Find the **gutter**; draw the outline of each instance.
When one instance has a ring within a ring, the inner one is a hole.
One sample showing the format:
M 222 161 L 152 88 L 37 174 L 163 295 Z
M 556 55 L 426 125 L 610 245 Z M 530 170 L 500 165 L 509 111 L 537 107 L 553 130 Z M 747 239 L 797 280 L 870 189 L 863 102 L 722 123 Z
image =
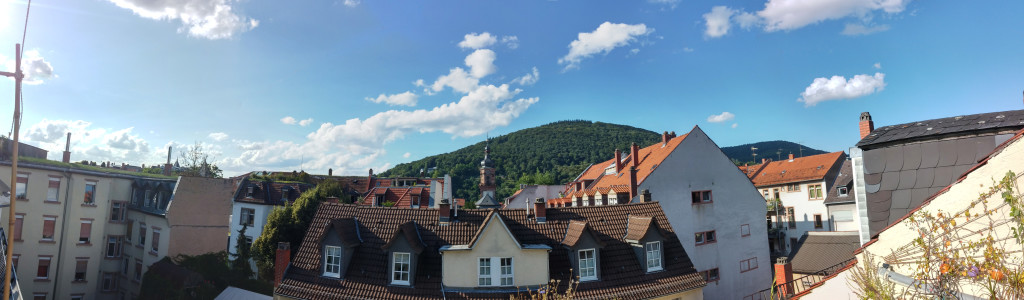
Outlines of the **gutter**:
M 56 267 L 56 272 L 53 272 L 53 281 L 54 285 L 53 290 L 53 295 L 60 295 L 57 293 L 60 281 L 59 279 L 61 272 L 59 271 L 64 260 L 62 254 L 66 239 L 65 234 L 68 224 L 68 204 L 70 201 L 70 188 L 73 183 L 73 178 L 69 167 L 63 170 L 64 175 L 68 180 L 65 190 L 65 198 L 63 206 L 62 224 L 60 234 L 60 240 L 58 240 L 58 249 Z

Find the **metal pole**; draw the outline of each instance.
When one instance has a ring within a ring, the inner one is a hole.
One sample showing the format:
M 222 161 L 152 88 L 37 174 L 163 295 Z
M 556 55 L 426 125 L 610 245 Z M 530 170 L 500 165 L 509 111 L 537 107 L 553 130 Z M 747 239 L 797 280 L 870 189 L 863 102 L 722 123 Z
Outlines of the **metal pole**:
M 16 44 L 16 55 L 15 71 L 14 75 L 16 84 L 15 89 L 14 126 L 12 136 L 12 149 L 11 156 L 12 160 L 11 181 L 11 192 L 9 212 L 9 222 L 8 230 L 13 230 L 15 225 L 15 209 L 17 194 L 17 172 L 20 119 L 20 105 L 21 87 L 23 75 L 21 71 L 21 44 Z M 6 269 L 4 273 L 3 290 L 3 300 L 9 300 L 11 293 L 11 276 L 13 263 L 12 259 L 13 253 L 13 232 L 7 233 L 7 244 L 5 257 Z

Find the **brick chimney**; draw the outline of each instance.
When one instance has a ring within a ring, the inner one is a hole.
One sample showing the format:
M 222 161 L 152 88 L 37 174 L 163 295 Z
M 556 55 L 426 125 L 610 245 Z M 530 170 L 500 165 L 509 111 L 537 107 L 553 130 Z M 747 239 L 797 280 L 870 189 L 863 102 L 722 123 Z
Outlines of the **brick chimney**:
M 869 112 L 862 112 L 860 116 L 859 126 L 860 138 L 863 139 L 868 135 L 874 130 L 874 125 L 871 116 Z
M 676 134 L 674 131 L 670 131 L 672 132 L 669 132 L 669 139 L 673 139 L 678 136 Z
M 662 143 L 663 145 L 667 144 L 667 143 L 669 139 L 669 133 L 667 131 L 663 131 L 662 138 Z
M 653 201 L 650 191 L 647 189 L 643 189 L 640 195 L 640 202 L 649 202 Z
M 793 153 L 789 153 L 789 158 L 788 158 L 791 162 L 794 158 L 794 154 Z
M 328 172 L 328 176 L 333 176 L 333 169 L 331 168 L 329 168 Z
M 291 253 L 290 248 L 290 244 L 287 242 L 279 242 L 276 252 L 274 267 L 274 288 L 278 287 L 283 279 L 284 275 L 290 264 L 290 257 Z
M 545 198 L 541 197 L 535 199 L 534 203 L 535 217 L 537 223 L 546 223 L 546 203 Z
M 171 174 L 172 166 L 170 162 L 171 161 L 172 147 L 168 145 L 167 159 L 166 163 L 165 163 L 163 171 L 163 175 L 168 176 L 172 175 Z
M 66 148 L 63 154 L 62 162 L 66 163 L 70 163 L 70 154 L 71 156 L 70 149 L 70 145 L 71 133 L 69 132 L 68 131 L 67 136 Z
M 373 188 L 374 184 L 373 179 L 373 168 L 369 169 L 369 173 L 367 183 L 367 191 L 368 191 Z
M 633 198 L 637 196 L 637 171 L 636 167 L 632 166 L 631 166 L 629 170 L 630 193 L 629 198 L 630 201 L 625 202 L 629 203 Z
M 792 267 L 786 257 L 778 257 L 774 266 L 775 280 L 777 287 L 778 295 L 788 295 L 794 292 L 791 281 L 793 281 Z
M 636 168 L 640 167 L 639 166 L 638 162 L 640 158 L 639 155 L 639 148 L 637 144 L 636 143 L 632 143 L 631 148 L 631 166 Z
M 442 199 L 439 204 L 439 223 L 445 225 L 451 221 L 451 202 L 447 199 Z
M 619 149 L 615 149 L 614 155 L 615 161 L 615 172 L 617 173 L 621 172 L 622 168 L 622 163 L 621 152 Z
M 763 164 L 767 162 L 768 161 L 764 158 L 762 158 L 761 164 Z

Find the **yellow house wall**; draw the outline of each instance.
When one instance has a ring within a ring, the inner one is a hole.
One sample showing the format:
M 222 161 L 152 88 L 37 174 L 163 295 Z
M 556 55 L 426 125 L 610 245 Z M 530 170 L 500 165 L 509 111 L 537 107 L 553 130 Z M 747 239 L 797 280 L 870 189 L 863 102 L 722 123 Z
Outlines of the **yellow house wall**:
M 443 283 L 448 287 L 461 287 L 466 288 L 477 287 L 478 258 L 489 257 L 513 257 L 514 286 L 529 286 L 546 284 L 549 279 L 548 256 L 548 250 L 543 249 L 531 250 L 522 250 L 506 231 L 498 216 L 494 216 L 488 224 L 478 240 L 474 248 L 470 250 L 448 251 L 443 252 Z M 492 268 L 499 268 L 498 262 L 492 262 Z
M 1019 175 L 1024 173 L 1024 138 L 1013 142 L 984 165 L 973 171 L 962 181 L 954 184 L 946 191 L 921 208 L 921 211 L 926 211 L 934 215 L 940 211 L 945 213 L 958 212 L 964 209 L 992 186 L 994 181 L 1002 179 L 1009 170 Z M 863 252 L 857 255 L 859 263 L 863 266 L 866 262 L 865 255 L 872 255 L 876 264 L 882 264 L 882 257 L 903 246 L 911 243 L 919 234 L 910 228 L 908 220 L 902 220 L 879 234 L 877 241 L 865 248 Z M 988 221 L 974 221 L 963 225 L 965 230 L 990 232 L 995 237 L 1013 237 L 1008 225 L 998 226 L 990 231 L 987 228 Z M 1009 253 L 1005 259 L 1022 261 L 1021 245 L 1010 241 L 1004 244 L 1004 250 Z M 981 286 L 961 286 L 962 291 L 969 294 L 979 296 L 988 294 Z M 893 267 L 896 272 L 906 275 L 914 273 L 914 264 L 898 264 Z M 1009 219 L 1009 210 L 1006 206 L 992 213 L 996 221 Z M 990 209 L 1003 202 L 998 193 L 988 197 Z M 1024 186 L 1024 177 L 1018 177 L 1017 186 Z M 967 240 L 976 241 L 981 237 L 975 236 Z M 980 210 L 980 206 L 971 210 L 972 214 Z M 906 288 L 897 283 L 897 288 Z
M 700 300 L 704 299 L 703 294 L 703 290 L 704 289 L 700 288 L 695 289 L 679 293 L 667 295 L 659 297 L 653 298 L 651 299 L 660 300 Z

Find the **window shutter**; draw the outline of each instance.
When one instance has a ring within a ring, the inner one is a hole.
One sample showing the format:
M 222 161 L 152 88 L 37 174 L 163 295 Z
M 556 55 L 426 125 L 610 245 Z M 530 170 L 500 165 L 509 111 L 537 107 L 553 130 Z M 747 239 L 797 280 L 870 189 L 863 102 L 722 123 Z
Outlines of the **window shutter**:
M 91 231 L 91 222 L 85 221 L 83 221 L 81 225 L 80 237 L 80 241 L 84 241 L 89 239 Z
M 54 234 L 55 220 L 44 220 L 44 222 L 43 235 L 49 237 L 53 237 Z
M 28 183 L 28 175 L 23 174 L 19 174 L 17 177 L 17 183 Z
M 16 218 L 15 226 L 13 234 L 13 238 L 16 240 L 21 240 L 22 238 L 22 229 L 24 218 L 23 216 L 19 215 Z
M 87 269 L 87 265 L 88 261 L 86 260 L 78 260 L 76 263 L 76 273 L 85 273 Z
M 59 178 L 50 178 L 49 183 L 49 188 L 59 188 L 61 182 Z

